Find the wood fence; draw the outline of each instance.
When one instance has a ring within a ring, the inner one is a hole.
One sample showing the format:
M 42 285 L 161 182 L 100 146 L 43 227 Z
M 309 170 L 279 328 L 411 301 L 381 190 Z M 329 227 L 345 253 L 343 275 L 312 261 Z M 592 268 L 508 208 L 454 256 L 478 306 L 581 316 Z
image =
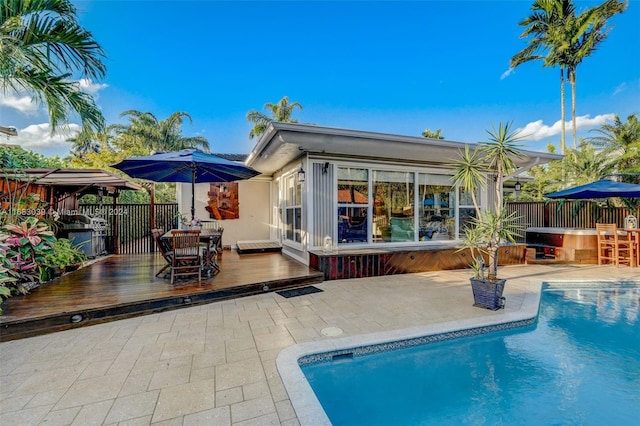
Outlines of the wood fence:
M 615 223 L 620 227 L 624 227 L 624 218 L 632 213 L 636 218 L 640 218 L 640 206 L 633 211 L 623 207 L 611 207 L 606 204 L 585 200 L 561 200 L 548 202 L 508 202 L 507 207 L 509 213 L 515 212 L 519 218 L 519 225 L 525 229 L 529 227 L 558 227 L 581 228 L 595 228 L 595 223 Z M 524 229 L 522 235 L 517 241 L 525 242 Z
M 508 202 L 507 207 L 509 212 L 516 212 L 523 230 L 517 242 L 525 242 L 524 230 L 528 227 L 551 227 L 594 228 L 597 222 L 615 223 L 621 228 L 624 224 L 624 218 L 630 214 L 640 219 L 640 206 L 633 211 L 622 207 L 610 207 L 605 204 L 590 201 L 576 200 L 570 201 L 535 202 Z M 156 251 L 154 242 L 150 235 L 151 231 L 151 206 L 147 204 L 120 204 L 115 207 L 96 204 L 86 204 L 79 207 L 80 212 L 91 214 L 104 218 L 108 224 L 108 246 L 109 252 L 116 252 L 116 246 L 121 254 L 146 253 Z M 176 216 L 179 207 L 175 203 L 155 204 L 155 227 L 166 230 L 175 228 L 179 226 Z M 114 231 L 117 226 L 117 240 Z
M 151 204 L 119 204 L 115 206 L 95 204 L 80 204 L 79 212 L 104 218 L 108 222 L 107 241 L 107 246 L 110 253 L 128 254 L 156 252 L 155 244 L 151 235 Z M 178 211 L 178 206 L 175 202 L 166 204 L 155 204 L 155 227 L 167 230 L 177 228 L 178 222 L 176 215 Z

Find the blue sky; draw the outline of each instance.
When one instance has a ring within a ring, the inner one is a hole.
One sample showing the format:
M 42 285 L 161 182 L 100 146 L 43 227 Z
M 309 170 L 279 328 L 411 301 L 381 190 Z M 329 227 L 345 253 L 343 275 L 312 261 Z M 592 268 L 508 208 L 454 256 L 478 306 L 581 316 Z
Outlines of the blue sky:
M 510 58 L 527 44 L 517 23 L 529 14 L 532 0 L 494 1 L 282 1 L 132 1 L 98 0 L 73 2 L 78 7 L 80 24 L 90 31 L 106 52 L 107 75 L 102 82 L 85 82 L 110 124 L 127 122 L 119 116 L 125 110 L 150 111 L 160 120 L 179 110 L 191 114 L 194 123 L 183 125 L 184 136 L 202 135 L 208 139 L 215 153 L 248 153 L 256 142 L 248 137 L 251 126 L 246 120 L 246 113 L 287 96 L 304 107 L 293 115 L 300 123 L 417 136 L 426 128 L 441 129 L 446 139 L 467 142 L 486 140 L 486 129 L 506 120 L 530 135 L 523 145 L 531 150 L 546 150 L 547 143 L 559 144 L 560 122 L 559 69 L 545 69 L 535 61 L 508 72 Z M 589 136 L 589 129 L 598 127 L 615 113 L 624 118 L 640 110 L 640 0 L 631 0 L 626 12 L 611 19 L 613 29 L 598 50 L 577 69 L 577 114 L 579 118 L 579 136 Z M 69 147 L 63 136 L 49 137 L 47 114 L 20 94 L 3 94 L 0 100 L 0 124 L 18 127 L 19 136 L 8 141 L 47 155 L 67 155 Z M 578 10 L 601 2 L 577 1 Z M 570 89 L 567 85 L 567 118 L 570 122 Z M 569 123 L 566 142 L 572 143 Z

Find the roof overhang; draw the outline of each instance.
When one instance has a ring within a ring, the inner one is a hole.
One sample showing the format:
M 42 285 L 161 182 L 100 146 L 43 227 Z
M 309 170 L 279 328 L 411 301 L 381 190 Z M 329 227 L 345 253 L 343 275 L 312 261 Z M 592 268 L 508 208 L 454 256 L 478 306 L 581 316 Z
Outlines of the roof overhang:
M 82 193 L 95 193 L 101 188 L 113 188 L 119 190 L 139 190 L 144 188 L 141 185 L 124 177 L 103 170 L 95 169 L 21 169 L 17 170 L 3 170 L 0 174 L 0 178 L 5 176 L 9 178 L 14 178 L 23 182 L 28 182 L 32 181 L 35 184 L 78 189 L 82 188 Z
M 457 158 L 467 144 L 472 150 L 478 144 L 436 139 L 325 127 L 293 123 L 271 122 L 244 163 L 269 176 L 287 164 L 306 154 L 323 154 L 364 160 L 369 159 L 403 162 L 411 164 L 434 165 L 449 164 Z M 523 150 L 521 158 L 514 158 L 520 174 L 535 165 L 548 163 L 553 160 L 563 159 L 563 155 Z

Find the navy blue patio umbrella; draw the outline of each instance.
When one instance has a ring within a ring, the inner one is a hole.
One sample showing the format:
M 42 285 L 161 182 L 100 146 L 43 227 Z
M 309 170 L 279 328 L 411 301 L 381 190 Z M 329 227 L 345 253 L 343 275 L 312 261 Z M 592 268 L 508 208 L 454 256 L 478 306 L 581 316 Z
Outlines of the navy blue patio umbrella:
M 192 221 L 195 217 L 195 184 L 210 182 L 228 182 L 249 179 L 261 173 L 241 163 L 232 161 L 194 149 L 186 149 L 181 151 L 157 153 L 149 156 L 133 157 L 124 160 L 117 164 L 112 166 L 135 178 L 145 179 L 157 182 L 180 182 L 191 183 L 192 195 L 191 211 Z
M 620 197 L 627 198 L 640 197 L 640 185 L 621 182 L 617 182 L 609 180 L 602 180 L 545 195 L 545 197 L 555 199 L 586 199 L 597 198 Z

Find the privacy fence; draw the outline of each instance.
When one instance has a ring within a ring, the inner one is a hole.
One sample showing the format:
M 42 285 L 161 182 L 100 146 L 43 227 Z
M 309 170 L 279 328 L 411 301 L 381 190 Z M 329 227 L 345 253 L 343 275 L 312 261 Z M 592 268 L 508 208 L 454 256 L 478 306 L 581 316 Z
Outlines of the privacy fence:
M 152 206 L 148 204 L 119 204 L 115 206 L 96 204 L 81 204 L 78 212 L 103 217 L 108 222 L 107 244 L 109 252 L 123 254 L 148 253 L 156 250 L 154 241 L 151 236 L 152 220 Z M 173 229 L 178 227 L 178 221 L 176 216 L 178 212 L 178 205 L 174 203 L 154 204 L 155 220 L 155 227 L 165 230 Z
M 515 212 L 519 218 L 519 224 L 525 229 L 529 227 L 552 227 L 595 228 L 595 223 L 615 223 L 621 228 L 624 224 L 624 218 L 630 214 L 640 219 L 640 206 L 633 211 L 622 207 L 611 207 L 605 204 L 591 201 L 571 201 L 533 202 L 510 202 L 507 206 L 509 212 Z M 84 204 L 79 207 L 80 212 L 103 217 L 108 223 L 108 244 L 109 252 L 123 254 L 146 253 L 156 251 L 155 244 L 151 236 L 151 206 L 147 204 L 120 204 L 115 207 L 111 206 L 95 204 Z M 173 203 L 155 205 L 155 227 L 167 230 L 175 228 L 179 225 L 176 216 L 178 212 L 178 205 Z M 517 240 L 521 243 L 525 241 L 524 230 Z
M 612 207 L 605 203 L 583 200 L 561 201 L 547 202 L 511 202 L 506 206 L 509 212 L 515 212 L 519 219 L 519 224 L 525 229 L 529 227 L 558 227 L 581 228 L 595 228 L 595 223 L 615 223 L 620 227 L 624 227 L 624 218 L 631 214 L 640 219 L 640 206 L 632 210 L 622 207 Z M 524 232 L 517 242 L 525 242 Z

